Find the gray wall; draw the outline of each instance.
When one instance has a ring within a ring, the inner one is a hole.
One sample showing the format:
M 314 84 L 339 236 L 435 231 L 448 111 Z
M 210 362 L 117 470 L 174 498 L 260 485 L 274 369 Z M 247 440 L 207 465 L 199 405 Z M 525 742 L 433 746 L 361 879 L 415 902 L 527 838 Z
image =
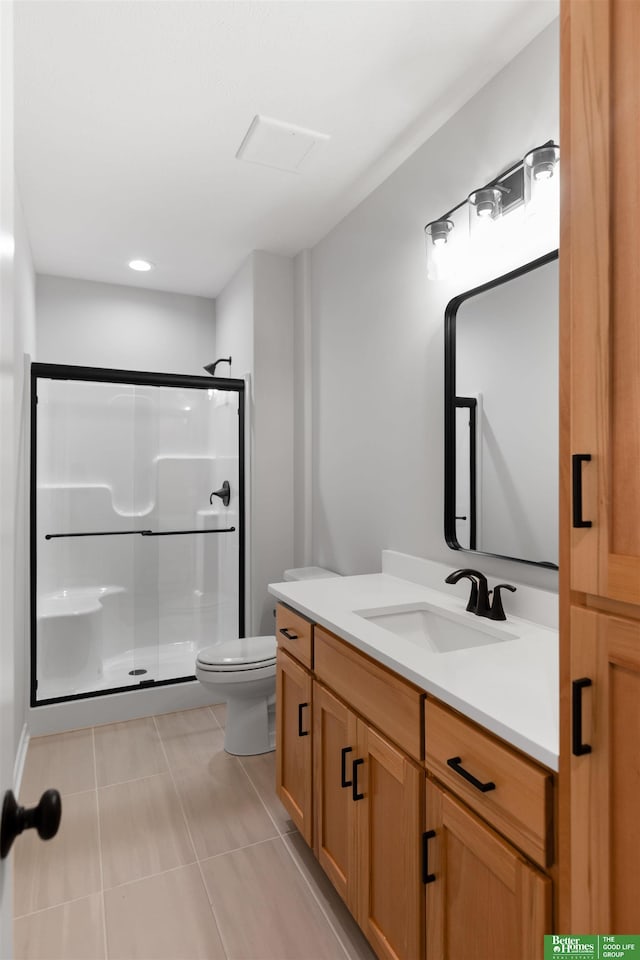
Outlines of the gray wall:
M 205 364 L 215 359 L 215 302 L 211 299 L 76 279 L 39 275 L 36 286 L 38 359 L 43 362 L 72 364 L 124 369 L 201 375 Z
M 270 634 L 274 631 L 273 602 L 267 593 L 267 583 L 281 580 L 284 569 L 293 566 L 294 485 L 293 480 L 293 337 L 294 281 L 293 262 L 290 258 L 254 250 L 216 300 L 218 356 L 233 356 L 232 376 L 250 375 L 250 418 L 249 459 L 250 506 L 248 530 L 248 545 L 250 560 L 251 602 L 250 619 L 246 629 L 256 634 Z
M 313 562 L 349 574 L 380 570 L 380 550 L 385 547 L 457 565 L 467 564 L 470 556 L 449 551 L 443 535 L 443 311 L 450 296 L 471 286 L 461 269 L 454 292 L 427 280 L 423 227 L 542 142 L 559 136 L 558 92 L 559 80 L 558 24 L 554 22 L 311 251 L 313 437 Z M 481 559 L 484 571 L 554 589 L 556 575 L 537 568 Z

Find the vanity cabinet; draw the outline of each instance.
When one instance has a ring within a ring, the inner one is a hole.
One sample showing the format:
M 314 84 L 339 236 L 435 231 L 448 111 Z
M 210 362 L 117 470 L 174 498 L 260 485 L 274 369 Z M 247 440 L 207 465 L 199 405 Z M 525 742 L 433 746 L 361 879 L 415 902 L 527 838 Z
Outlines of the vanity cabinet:
M 423 774 L 419 766 L 321 684 L 314 682 L 314 788 L 316 815 L 315 851 L 320 863 L 358 922 L 379 957 L 385 960 L 405 960 L 420 956 L 422 940 L 422 903 L 420 840 L 422 829 Z
M 448 708 L 429 698 L 425 704 L 426 768 L 447 787 L 460 796 L 468 806 L 486 820 L 539 866 L 547 869 L 553 862 L 553 778 L 551 773 L 485 732 Z
M 570 587 L 575 590 L 640 606 L 640 323 L 640 288 L 637 253 L 640 236 L 636 204 L 628 192 L 628 185 L 640 183 L 640 152 L 636 130 L 640 108 L 640 4 L 626 0 L 564 0 L 562 24 L 562 119 L 561 138 L 563 174 L 561 285 L 561 326 L 567 349 L 561 372 L 569 390 L 569 423 L 562 459 L 574 472 L 570 527 Z
M 572 645 L 572 676 L 589 684 L 579 687 L 580 706 L 579 723 L 572 730 L 570 832 L 571 842 L 571 920 L 574 932 L 611 931 L 620 934 L 637 932 L 640 927 L 640 903 L 638 891 L 638 858 L 640 850 L 640 822 L 638 815 L 640 788 L 640 622 L 574 607 L 571 612 L 571 635 L 581 641 Z
M 553 863 L 553 774 L 320 626 L 313 625 L 310 637 L 310 670 L 280 645 L 278 652 L 276 769 L 278 795 L 381 960 L 502 960 L 540 960 L 544 933 L 552 932 L 551 878 L 543 871 Z M 494 780 L 496 788 L 482 792 L 477 785 Z M 292 620 L 285 606 L 280 617 Z
M 276 789 L 279 797 L 305 841 L 311 846 L 313 839 L 313 815 L 312 774 L 313 758 L 312 741 L 313 707 L 311 669 L 313 665 L 313 623 L 281 602 L 276 605 L 276 638 L 278 643 L 276 673 Z
M 574 934 L 635 934 L 640 928 L 640 831 L 637 814 L 640 779 L 640 475 L 640 279 L 637 254 L 640 238 L 637 208 L 627 189 L 640 183 L 640 152 L 637 121 L 640 114 L 640 4 L 626 0 L 563 0 L 561 23 L 561 140 L 563 169 L 561 217 L 561 460 L 560 658 L 561 662 L 560 875 L 561 879 L 560 932 Z
M 551 881 L 531 864 L 515 849 L 448 792 L 429 780 L 426 792 L 427 851 L 426 902 L 426 959 L 432 960 L 540 960 L 543 950 L 543 936 L 550 931 L 551 909 Z

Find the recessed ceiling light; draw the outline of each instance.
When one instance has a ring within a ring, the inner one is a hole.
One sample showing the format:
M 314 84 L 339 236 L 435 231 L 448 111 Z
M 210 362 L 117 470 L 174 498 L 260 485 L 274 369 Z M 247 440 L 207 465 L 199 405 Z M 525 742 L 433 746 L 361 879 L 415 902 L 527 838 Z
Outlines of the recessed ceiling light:
M 128 266 L 133 270 L 141 272 L 145 272 L 149 271 L 153 268 L 153 264 L 149 261 L 141 259 L 134 259 L 128 262 Z

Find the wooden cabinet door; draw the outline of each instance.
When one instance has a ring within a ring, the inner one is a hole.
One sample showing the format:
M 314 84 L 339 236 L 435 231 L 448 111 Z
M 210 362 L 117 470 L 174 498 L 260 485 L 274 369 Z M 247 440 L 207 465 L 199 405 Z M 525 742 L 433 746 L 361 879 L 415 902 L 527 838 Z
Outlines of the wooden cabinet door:
M 426 884 L 426 960 L 541 960 L 543 953 L 543 936 L 551 930 L 551 880 L 529 863 L 512 847 L 458 801 L 432 782 L 427 781 L 427 829 L 434 832 L 428 840 L 428 869 L 432 880 Z
M 352 764 L 357 755 L 357 719 L 350 710 L 321 684 L 314 682 L 313 694 L 314 716 L 314 750 L 315 852 L 322 867 L 352 912 L 357 912 L 355 873 L 356 869 L 356 804 L 353 800 Z
M 569 488 L 568 470 L 574 469 L 576 483 L 582 490 L 582 517 L 576 517 L 578 497 L 575 490 L 571 509 L 566 511 L 563 522 L 571 525 L 571 587 L 575 590 L 640 605 L 640 322 L 640 273 L 637 254 L 640 238 L 636 188 L 640 180 L 640 148 L 638 142 L 638 117 L 640 113 L 640 3 L 629 0 L 564 0 L 562 21 L 561 160 L 562 167 L 561 342 L 568 347 L 562 367 L 569 380 L 569 422 L 563 435 L 562 473 Z M 581 519 L 591 526 L 575 526 Z M 591 460 L 575 460 L 583 454 Z
M 308 844 L 312 842 L 312 681 L 310 673 L 284 652 L 278 648 L 276 680 L 276 788 L 279 797 L 300 832 Z
M 572 729 L 570 801 L 571 816 L 570 897 L 570 926 L 572 932 L 587 935 L 610 931 L 620 935 L 637 933 L 640 928 L 640 816 L 640 623 L 574 607 L 571 612 L 571 683 L 587 679 L 591 685 L 579 687 L 581 730 Z M 591 749 L 580 754 L 580 744 L 574 740 Z
M 380 960 L 414 960 L 421 955 L 423 938 L 423 897 L 421 875 L 422 802 L 425 773 L 401 752 L 362 721 L 358 721 L 358 759 L 363 761 L 355 770 L 359 800 L 355 801 L 358 819 L 358 921 Z

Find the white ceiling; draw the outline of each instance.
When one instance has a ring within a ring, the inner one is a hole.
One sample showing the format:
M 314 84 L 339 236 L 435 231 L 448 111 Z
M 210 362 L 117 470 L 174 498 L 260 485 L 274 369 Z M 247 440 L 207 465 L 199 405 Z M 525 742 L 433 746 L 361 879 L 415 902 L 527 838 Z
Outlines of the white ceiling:
M 16 5 L 15 35 L 17 175 L 36 267 L 41 272 L 215 297 L 252 248 L 293 255 L 320 239 L 558 14 L 557 0 L 297 0 L 290 2 L 111 0 L 23 0 Z M 317 145 L 299 174 L 237 160 L 235 155 L 256 113 L 330 135 Z M 136 276 L 125 265 L 133 257 L 146 257 L 156 264 L 154 272 Z

